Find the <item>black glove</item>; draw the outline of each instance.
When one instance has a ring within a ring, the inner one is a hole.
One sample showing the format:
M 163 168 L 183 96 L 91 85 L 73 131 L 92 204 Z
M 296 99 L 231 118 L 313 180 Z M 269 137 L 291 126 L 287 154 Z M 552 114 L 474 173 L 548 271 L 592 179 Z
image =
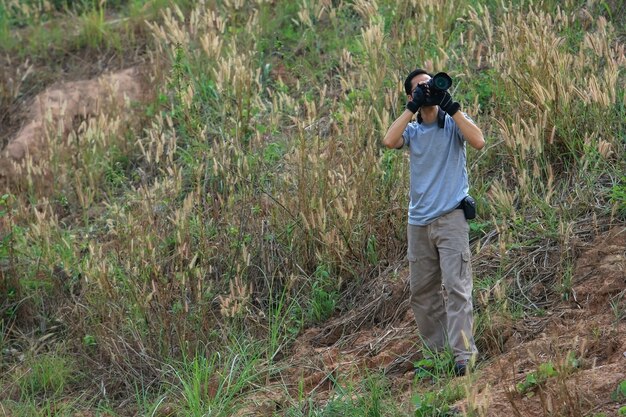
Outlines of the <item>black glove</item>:
M 439 91 L 431 97 L 429 99 L 425 104 L 430 105 L 437 105 L 449 115 L 452 116 L 460 109 L 460 104 L 454 101 L 451 96 L 447 90 L 443 91 Z
M 427 98 L 427 94 L 424 88 L 418 85 L 413 92 L 411 101 L 406 104 L 406 108 L 413 113 L 416 113 L 421 106 L 425 104 Z

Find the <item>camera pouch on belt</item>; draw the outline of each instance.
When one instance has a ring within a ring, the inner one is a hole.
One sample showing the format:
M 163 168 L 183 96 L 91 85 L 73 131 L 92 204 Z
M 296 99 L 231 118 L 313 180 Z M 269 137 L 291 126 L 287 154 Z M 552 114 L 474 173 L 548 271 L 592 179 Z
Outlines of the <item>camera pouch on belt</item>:
M 470 196 L 468 194 L 461 203 L 464 214 L 466 219 L 469 220 L 474 219 L 476 216 L 476 203 L 474 199 Z

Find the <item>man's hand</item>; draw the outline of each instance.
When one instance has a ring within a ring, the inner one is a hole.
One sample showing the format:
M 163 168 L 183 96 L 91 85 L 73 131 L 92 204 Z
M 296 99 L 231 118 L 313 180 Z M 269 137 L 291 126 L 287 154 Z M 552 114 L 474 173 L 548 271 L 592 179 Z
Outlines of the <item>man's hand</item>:
M 427 99 L 427 91 L 420 85 L 418 85 L 413 92 L 411 101 L 407 102 L 406 108 L 413 113 L 416 113 L 421 106 L 424 105 Z
M 435 94 L 432 97 L 427 104 L 436 104 L 449 115 L 452 116 L 460 109 L 460 104 L 454 101 L 448 91 L 439 91 Z

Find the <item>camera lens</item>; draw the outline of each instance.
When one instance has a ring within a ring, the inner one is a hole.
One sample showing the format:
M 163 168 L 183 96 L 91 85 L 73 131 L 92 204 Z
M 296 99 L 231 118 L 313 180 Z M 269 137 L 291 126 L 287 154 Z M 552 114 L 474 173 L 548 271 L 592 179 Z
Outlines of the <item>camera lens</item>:
M 446 90 L 450 88 L 452 84 L 452 79 L 446 73 L 442 72 L 440 72 L 435 75 L 432 79 L 432 85 L 436 88 L 440 90 Z

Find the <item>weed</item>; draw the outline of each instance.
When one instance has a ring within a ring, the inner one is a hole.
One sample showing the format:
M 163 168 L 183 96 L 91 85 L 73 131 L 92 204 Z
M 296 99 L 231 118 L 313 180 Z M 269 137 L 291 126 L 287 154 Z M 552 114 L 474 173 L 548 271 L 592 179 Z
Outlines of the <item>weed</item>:
M 579 366 L 579 361 L 571 351 L 566 356 L 563 362 L 557 365 L 550 361 L 543 363 L 538 366 L 537 370 L 527 374 L 524 381 L 517 384 L 516 387 L 517 392 L 523 395 L 532 396 L 537 389 L 542 387 L 549 379 L 565 374 L 570 373 Z
M 206 356 L 199 354 L 185 359 L 175 372 L 181 386 L 181 411 L 186 415 L 199 417 L 204 415 L 221 416 L 229 416 L 244 405 L 236 399 L 241 392 L 249 388 L 260 376 L 257 367 L 258 358 L 254 351 L 254 346 L 246 343 L 236 348 L 226 356 L 214 352 Z
M 97 7 L 94 7 L 94 9 L 86 12 L 79 19 L 82 24 L 82 30 L 79 38 L 79 42 L 86 45 L 91 48 L 96 49 L 102 46 L 107 38 L 110 34 L 107 28 L 105 17 L 105 10 L 102 3 Z
M 389 398 L 390 390 L 389 381 L 379 374 L 373 373 L 364 375 L 361 381 L 357 383 L 333 379 L 334 392 L 330 399 L 323 405 L 318 405 L 313 402 L 312 398 L 302 399 L 301 404 L 292 406 L 284 412 L 284 416 L 295 417 L 328 417 L 337 416 L 356 417 L 365 416 L 369 417 L 398 416 L 408 416 Z
M 611 398 L 613 401 L 620 402 L 626 400 L 626 380 L 622 380 L 611 394 Z
M 310 301 L 309 316 L 309 320 L 315 323 L 319 323 L 328 319 L 334 312 L 339 295 L 335 288 L 336 284 L 332 282 L 331 274 L 326 265 L 319 265 L 316 270 L 313 276 L 314 280 L 312 284 Z
M 2 323 L 4 328 L 5 320 L 11 322 L 17 319 L 19 309 L 22 304 L 22 284 L 15 273 L 15 250 L 16 240 L 20 234 L 20 228 L 13 224 L 13 219 L 15 199 L 9 194 L 5 194 L 0 197 L 0 221 L 3 226 L 3 233 L 0 243 L 0 300 L 0 323 Z
M 616 325 L 623 320 L 626 319 L 626 297 L 625 299 L 626 289 L 614 296 L 612 296 L 609 303 L 614 316 L 614 321 Z
M 446 378 L 454 376 L 454 356 L 450 350 L 447 349 L 440 352 L 431 351 L 427 351 L 424 358 L 418 361 L 414 365 L 416 371 L 415 376 L 417 380 L 427 379 L 431 379 L 436 382 Z
M 540 386 L 546 382 L 548 378 L 553 377 L 557 375 L 557 373 L 552 362 L 547 362 L 540 365 L 536 371 L 530 373 L 526 376 L 524 381 L 517 384 L 516 387 L 517 391 L 521 394 L 526 394 Z
M 267 358 L 271 363 L 277 355 L 290 343 L 297 337 L 304 323 L 303 313 L 296 297 L 290 298 L 287 286 L 280 293 L 278 299 L 274 299 L 273 295 L 270 296 L 269 300 L 268 317 Z M 272 287 L 269 292 L 273 294 Z
M 619 183 L 613 185 L 609 193 L 610 197 L 610 202 L 615 205 L 615 209 L 620 216 L 626 217 L 626 177 L 621 177 Z
M 25 372 L 16 382 L 24 398 L 30 398 L 42 396 L 48 398 L 56 398 L 63 394 L 66 388 L 74 382 L 76 378 L 75 374 L 76 370 L 74 362 L 67 356 L 63 356 L 59 354 L 51 353 L 30 358 L 27 362 L 28 368 Z
M 414 417 L 420 417 L 449 416 L 457 415 L 458 411 L 451 405 L 460 399 L 464 396 L 462 386 L 449 384 L 440 389 L 435 389 L 428 392 L 413 395 L 413 402 L 415 406 L 415 410 Z

